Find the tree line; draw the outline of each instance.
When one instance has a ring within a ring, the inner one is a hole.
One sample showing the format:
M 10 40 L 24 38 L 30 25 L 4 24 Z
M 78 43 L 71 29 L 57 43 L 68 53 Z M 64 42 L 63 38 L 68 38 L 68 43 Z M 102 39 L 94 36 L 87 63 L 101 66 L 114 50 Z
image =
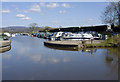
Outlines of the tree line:
M 47 26 L 46 26 L 42 28 L 41 28 L 36 24 L 38 23 L 33 23 L 29 25 L 29 29 L 30 29 L 32 33 L 33 31 L 33 33 L 37 31 L 42 32 L 47 32 L 54 29 L 54 28 Z

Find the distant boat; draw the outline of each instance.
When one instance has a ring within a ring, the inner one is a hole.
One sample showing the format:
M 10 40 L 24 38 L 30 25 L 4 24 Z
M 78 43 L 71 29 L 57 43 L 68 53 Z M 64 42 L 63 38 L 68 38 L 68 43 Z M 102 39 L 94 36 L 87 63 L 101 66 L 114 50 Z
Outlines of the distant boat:
M 11 34 L 6 32 L 6 33 L 3 34 L 6 35 L 9 37 L 11 37 Z
M 63 34 L 65 32 L 57 32 L 53 33 L 50 37 L 50 40 L 60 40 L 60 38 Z
M 13 34 L 12 33 L 11 37 L 15 37 L 17 35 Z
M 32 37 L 36 37 L 37 35 L 37 33 L 32 33 L 31 35 Z
M 27 33 L 22 33 L 21 35 L 26 36 L 30 35 Z

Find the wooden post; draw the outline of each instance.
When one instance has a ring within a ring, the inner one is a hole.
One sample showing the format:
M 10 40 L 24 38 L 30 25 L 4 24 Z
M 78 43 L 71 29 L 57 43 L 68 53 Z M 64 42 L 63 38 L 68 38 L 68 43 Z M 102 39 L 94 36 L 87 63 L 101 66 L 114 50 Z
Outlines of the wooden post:
M 94 38 L 92 36 L 91 41 L 91 45 L 93 42 Z
M 108 44 L 108 35 L 105 36 L 105 37 L 107 41 Z

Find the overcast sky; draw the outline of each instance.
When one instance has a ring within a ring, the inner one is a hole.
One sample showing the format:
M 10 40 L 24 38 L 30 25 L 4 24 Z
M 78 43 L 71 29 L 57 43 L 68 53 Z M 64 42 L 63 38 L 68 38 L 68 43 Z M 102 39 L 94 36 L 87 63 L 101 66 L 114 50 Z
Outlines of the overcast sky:
M 32 23 L 36 23 L 40 26 L 47 26 L 56 27 L 63 26 L 61 27 L 70 26 L 80 26 L 91 25 L 95 25 L 102 24 L 100 19 L 100 15 L 101 15 L 105 8 L 109 3 L 107 2 L 3 2 L 2 5 L 2 26 L 14 26 L 12 25 L 19 26 L 30 26 L 28 25 Z

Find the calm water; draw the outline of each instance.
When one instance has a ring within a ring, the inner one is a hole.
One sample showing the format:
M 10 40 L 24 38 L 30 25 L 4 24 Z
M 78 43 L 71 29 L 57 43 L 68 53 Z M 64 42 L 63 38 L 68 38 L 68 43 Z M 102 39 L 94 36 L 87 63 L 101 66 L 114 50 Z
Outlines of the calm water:
M 43 42 L 45 41 L 44 39 L 36 38 L 37 37 L 21 36 L 17 36 L 13 38 L 10 38 L 12 42 L 11 45 L 11 50 L 6 52 L 2 54 L 2 76 L 3 80 L 118 80 L 118 56 L 120 52 L 118 48 L 116 48 L 110 49 L 112 48 L 106 49 L 92 49 L 76 51 L 65 50 L 59 49 L 45 47 Z

